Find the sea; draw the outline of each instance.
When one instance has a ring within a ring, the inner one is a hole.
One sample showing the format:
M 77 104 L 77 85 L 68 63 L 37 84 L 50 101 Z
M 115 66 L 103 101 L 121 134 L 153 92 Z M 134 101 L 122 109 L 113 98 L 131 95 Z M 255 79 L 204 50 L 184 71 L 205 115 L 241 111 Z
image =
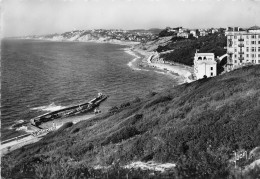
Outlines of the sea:
M 1 77 L 1 141 L 24 134 L 27 132 L 18 128 L 12 128 L 12 125 L 16 123 L 20 120 L 28 121 L 32 118 L 47 112 L 53 111 L 75 104 L 88 101 L 94 98 L 100 92 L 110 96 L 107 100 L 101 104 L 100 108 L 105 112 L 112 107 L 134 99 L 136 97 L 143 97 L 152 91 L 159 92 L 167 88 L 172 87 L 178 83 L 176 78 L 164 74 L 152 69 L 150 70 L 139 68 L 136 63 L 140 57 L 130 51 L 129 46 L 115 44 L 86 42 L 59 42 L 39 40 L 7 39 L 3 39 L 1 46 L 1 66 L 2 70 Z

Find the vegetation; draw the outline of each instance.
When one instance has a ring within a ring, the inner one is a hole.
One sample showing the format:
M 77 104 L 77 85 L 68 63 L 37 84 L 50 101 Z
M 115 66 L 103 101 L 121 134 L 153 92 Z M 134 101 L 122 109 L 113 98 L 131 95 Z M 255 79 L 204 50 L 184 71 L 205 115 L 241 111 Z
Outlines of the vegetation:
M 158 46 L 157 50 L 155 51 L 161 52 L 169 50 L 173 50 L 172 52 L 160 55 L 167 61 L 171 61 L 185 64 L 190 66 L 193 65 L 194 55 L 197 49 L 200 51 L 197 51 L 201 53 L 205 52 L 210 53 L 214 53 L 216 57 L 224 55 L 226 53 L 226 49 L 223 48 L 226 46 L 226 41 L 227 41 L 225 36 L 224 33 L 214 33 L 216 34 L 212 34 L 205 36 L 197 38 L 192 38 L 186 39 L 173 37 L 171 41 L 172 42 L 170 42 L 163 46 Z
M 234 168 L 234 163 L 229 161 L 233 156 L 234 152 L 242 149 L 248 152 L 260 144 L 260 65 L 240 69 L 212 78 L 201 79 L 192 83 L 180 85 L 160 93 L 150 93 L 147 98 L 135 100 L 118 106 L 110 112 L 89 120 L 72 125 L 67 124 L 59 133 L 53 134 L 36 143 L 28 145 L 13 151 L 2 158 L 2 177 L 9 178 L 92 178 L 191 178 L 239 178 Z M 133 161 L 152 161 L 163 163 L 167 162 L 176 163 L 177 167 L 172 171 L 161 173 L 150 171 L 133 170 L 120 167 Z M 245 177 L 252 177 L 259 176 L 259 167 L 249 171 Z M 253 161 L 248 161 L 236 164 L 241 167 Z M 92 168 L 97 165 L 106 167 L 103 169 Z
M 162 30 L 159 34 L 158 36 L 160 37 L 171 36 L 175 36 L 177 33 L 173 31 L 168 31 L 167 27 L 166 29 Z

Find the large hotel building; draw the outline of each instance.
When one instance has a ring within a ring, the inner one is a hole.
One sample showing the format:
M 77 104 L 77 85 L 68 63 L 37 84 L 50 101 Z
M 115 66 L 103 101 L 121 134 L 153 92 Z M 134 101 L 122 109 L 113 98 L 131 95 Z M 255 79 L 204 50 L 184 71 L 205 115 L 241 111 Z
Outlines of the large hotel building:
M 238 27 L 232 28 L 228 28 L 226 32 L 225 33 L 227 37 L 227 55 L 228 53 L 227 60 L 227 70 L 231 70 L 240 66 L 242 66 L 248 64 L 260 64 L 260 27 L 256 26 L 254 26 L 250 28 L 245 30 Z

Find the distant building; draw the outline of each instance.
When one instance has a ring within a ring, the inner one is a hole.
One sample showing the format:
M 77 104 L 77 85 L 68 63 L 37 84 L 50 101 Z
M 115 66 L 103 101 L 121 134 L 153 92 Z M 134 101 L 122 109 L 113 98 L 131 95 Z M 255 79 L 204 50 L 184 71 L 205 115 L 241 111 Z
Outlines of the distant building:
M 204 30 L 200 30 L 199 32 L 199 36 L 205 36 L 209 34 Z
M 179 32 L 178 34 L 177 32 L 177 37 L 179 37 L 188 38 L 189 36 L 189 34 L 185 32 Z
M 198 38 L 197 33 L 197 31 L 195 30 L 190 30 L 190 34 L 194 35 L 192 36 Z
M 201 79 L 205 77 L 212 77 L 217 75 L 217 62 L 216 62 L 214 57 L 214 53 L 195 53 L 194 62 L 194 72 L 196 79 Z
M 216 29 L 212 28 L 211 31 L 212 34 L 216 33 L 217 31 L 218 33 L 218 29 Z
M 227 28 L 225 34 L 227 37 L 227 55 L 228 53 L 227 62 L 227 69 L 228 71 L 238 67 L 241 66 L 248 64 L 260 64 L 260 27 L 256 26 L 247 29 L 243 29 L 238 27 L 231 28 L 231 27 Z

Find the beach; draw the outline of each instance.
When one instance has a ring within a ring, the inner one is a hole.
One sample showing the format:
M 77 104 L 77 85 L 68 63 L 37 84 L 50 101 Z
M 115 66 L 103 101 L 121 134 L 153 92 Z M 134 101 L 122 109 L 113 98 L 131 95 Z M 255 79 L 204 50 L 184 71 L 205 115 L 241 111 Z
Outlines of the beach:
M 195 80 L 192 79 L 193 68 L 182 64 L 166 62 L 162 59 L 159 59 L 159 56 L 157 52 L 150 52 L 137 48 L 133 47 L 129 49 L 131 50 L 133 56 L 135 56 L 135 59 L 129 63 L 133 66 L 133 69 L 143 70 L 152 69 L 158 71 L 162 74 L 174 76 L 176 79 L 176 74 L 179 78 L 179 84 L 185 83 L 189 83 Z

